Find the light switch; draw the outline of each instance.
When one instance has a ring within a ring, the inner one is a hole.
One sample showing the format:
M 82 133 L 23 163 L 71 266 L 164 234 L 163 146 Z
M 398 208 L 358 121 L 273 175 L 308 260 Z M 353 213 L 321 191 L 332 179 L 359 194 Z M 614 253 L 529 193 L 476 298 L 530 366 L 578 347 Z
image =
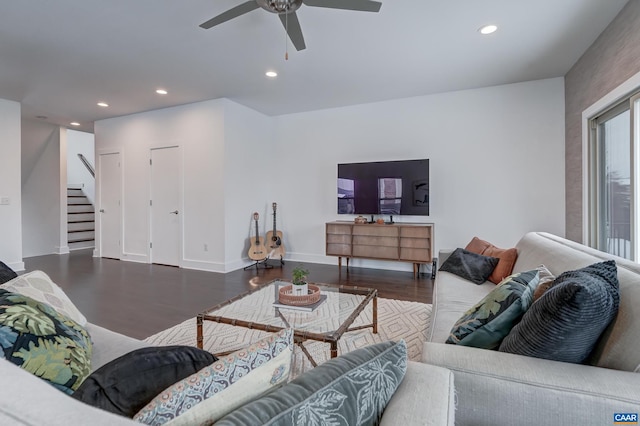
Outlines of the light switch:
M 0 205 L 9 205 L 10 203 L 10 198 L 8 197 L 0 197 Z

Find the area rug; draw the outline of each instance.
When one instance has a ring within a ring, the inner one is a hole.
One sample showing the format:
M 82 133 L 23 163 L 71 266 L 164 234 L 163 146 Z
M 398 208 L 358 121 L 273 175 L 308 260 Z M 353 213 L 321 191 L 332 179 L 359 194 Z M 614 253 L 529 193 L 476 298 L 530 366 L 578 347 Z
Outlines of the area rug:
M 373 334 L 371 328 L 345 333 L 339 341 L 339 354 L 343 354 L 364 346 L 386 341 L 404 339 L 407 345 L 409 359 L 417 361 L 421 358 L 423 344 L 426 338 L 427 327 L 430 321 L 432 305 L 391 299 L 378 298 L 378 334 Z M 205 320 L 203 331 L 205 349 L 215 354 L 237 350 L 243 348 L 267 335 L 269 333 Z M 177 325 L 146 338 L 145 341 L 154 345 L 183 345 L 196 346 L 196 319 L 192 318 Z M 330 358 L 328 343 L 307 341 L 304 345 L 319 365 Z M 298 374 L 312 368 L 306 356 L 297 347 L 294 353 L 294 373 Z M 354 326 L 372 323 L 372 308 L 370 303 L 354 322 Z

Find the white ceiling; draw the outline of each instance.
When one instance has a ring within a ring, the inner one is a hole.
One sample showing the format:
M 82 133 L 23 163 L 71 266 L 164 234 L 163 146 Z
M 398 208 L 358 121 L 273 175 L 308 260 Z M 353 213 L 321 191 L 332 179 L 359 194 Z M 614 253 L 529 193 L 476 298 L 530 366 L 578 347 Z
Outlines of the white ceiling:
M 269 115 L 276 115 L 457 90 L 563 76 L 625 5 L 628 0 L 384 0 L 380 13 L 357 12 L 302 6 L 298 13 L 308 49 L 300 52 L 289 46 L 289 60 L 285 62 L 285 32 L 277 16 L 259 9 L 205 31 L 197 25 L 246 0 L 0 0 L 0 98 L 22 102 L 23 117 L 47 116 L 46 121 L 66 126 L 73 120 L 82 123 L 80 130 L 92 131 L 95 120 L 215 98 L 225 97 Z M 499 26 L 499 31 L 489 36 L 480 36 L 478 28 L 490 22 Z M 280 73 L 276 80 L 266 79 L 264 72 L 271 69 Z M 153 92 L 159 87 L 167 88 L 169 95 L 162 97 Z M 95 105 L 102 99 L 111 105 L 105 109 Z

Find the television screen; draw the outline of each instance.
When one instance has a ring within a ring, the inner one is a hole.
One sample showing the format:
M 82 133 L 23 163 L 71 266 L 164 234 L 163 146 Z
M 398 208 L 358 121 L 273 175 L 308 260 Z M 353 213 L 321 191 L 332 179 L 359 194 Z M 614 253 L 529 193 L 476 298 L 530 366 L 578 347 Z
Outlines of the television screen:
M 338 214 L 371 214 L 394 215 L 429 215 L 429 160 L 425 159 L 415 160 L 357 163 L 338 164 L 337 194 L 338 202 Z

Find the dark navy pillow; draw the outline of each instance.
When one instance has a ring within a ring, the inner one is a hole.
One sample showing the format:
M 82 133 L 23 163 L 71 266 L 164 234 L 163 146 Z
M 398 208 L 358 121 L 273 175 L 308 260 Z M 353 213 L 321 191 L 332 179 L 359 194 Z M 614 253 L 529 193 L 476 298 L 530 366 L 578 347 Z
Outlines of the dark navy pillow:
M 214 362 L 218 359 L 209 352 L 194 347 L 186 346 L 167 346 L 142 348 L 128 353 L 103 366 L 91 374 L 72 395 L 75 399 L 110 412 L 131 418 L 161 392 L 175 383 L 191 375 Z
M 17 277 L 17 273 L 4 263 L 0 261 L 0 284 L 3 284 Z
M 579 270 L 565 272 L 557 277 L 553 285 L 527 311 L 520 322 L 516 325 L 502 342 L 499 351 L 559 361 L 575 363 L 583 363 L 587 361 L 601 334 L 615 317 L 619 306 L 619 286 L 615 260 L 594 264 Z
M 447 259 L 441 266 L 439 270 L 452 273 L 477 284 L 481 284 L 485 282 L 494 270 L 500 259 L 498 258 L 480 255 L 458 247 Z

